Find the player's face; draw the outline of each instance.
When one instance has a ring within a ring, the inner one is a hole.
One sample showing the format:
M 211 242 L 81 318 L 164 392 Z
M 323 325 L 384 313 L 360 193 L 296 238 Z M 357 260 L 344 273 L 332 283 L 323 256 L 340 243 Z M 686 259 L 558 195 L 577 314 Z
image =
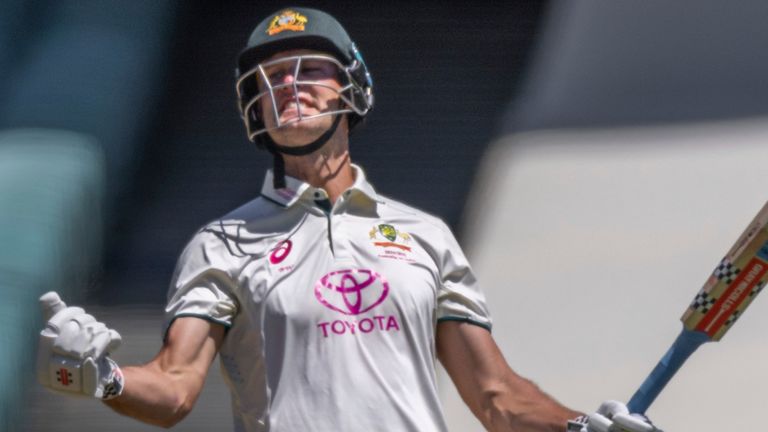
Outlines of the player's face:
M 334 119 L 332 115 L 321 115 L 340 108 L 341 100 L 338 94 L 343 85 L 339 82 L 340 71 L 339 66 L 330 59 L 318 57 L 328 55 L 312 50 L 301 49 L 281 52 L 261 63 L 264 73 L 259 80 L 260 91 L 268 90 L 264 80 L 268 80 L 273 90 L 274 101 L 267 95 L 259 100 L 262 118 L 273 140 L 282 145 L 303 145 L 314 140 L 330 128 Z

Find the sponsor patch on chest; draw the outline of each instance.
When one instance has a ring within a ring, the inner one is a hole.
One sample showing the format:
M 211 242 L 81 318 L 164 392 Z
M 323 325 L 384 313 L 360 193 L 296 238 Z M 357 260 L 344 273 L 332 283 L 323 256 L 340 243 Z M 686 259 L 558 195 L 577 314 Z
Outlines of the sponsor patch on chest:
M 390 286 L 383 276 L 373 270 L 363 269 L 335 270 L 321 277 L 315 285 L 314 293 L 317 300 L 325 307 L 344 316 L 339 319 L 318 322 L 317 327 L 323 337 L 364 335 L 376 332 L 387 332 L 400 331 L 400 325 L 395 315 L 377 314 L 375 310 L 388 299 L 390 292 Z
M 377 249 L 379 258 L 386 258 L 411 262 L 416 262 L 412 257 L 413 249 L 412 238 L 409 233 L 399 230 L 394 225 L 381 223 L 375 226 L 369 231 L 369 238 L 373 246 Z

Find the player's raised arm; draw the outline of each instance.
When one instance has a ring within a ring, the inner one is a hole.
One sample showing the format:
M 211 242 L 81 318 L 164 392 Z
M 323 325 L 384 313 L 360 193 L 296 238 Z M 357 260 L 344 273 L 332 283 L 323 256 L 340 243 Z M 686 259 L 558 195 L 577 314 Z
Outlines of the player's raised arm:
M 46 328 L 41 332 L 38 353 L 38 380 L 45 386 L 57 392 L 101 399 L 117 412 L 154 425 L 169 427 L 181 420 L 191 409 L 200 393 L 209 367 L 224 337 L 224 327 L 198 318 L 179 318 L 170 326 L 164 345 L 156 357 L 146 365 L 121 368 L 108 356 L 120 343 L 120 335 L 77 307 L 68 307 L 54 294 L 49 293 L 40 298 L 47 320 Z

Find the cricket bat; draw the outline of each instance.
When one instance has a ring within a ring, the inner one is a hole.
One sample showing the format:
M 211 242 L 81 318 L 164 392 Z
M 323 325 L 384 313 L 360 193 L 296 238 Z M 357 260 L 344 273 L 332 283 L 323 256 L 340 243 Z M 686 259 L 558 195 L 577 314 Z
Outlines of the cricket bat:
M 716 342 L 720 340 L 765 285 L 768 278 L 768 203 L 766 203 L 754 219 L 714 270 L 681 318 L 683 330 L 664 356 L 628 402 L 627 406 L 632 413 L 644 413 L 681 366 L 698 347 L 707 342 Z

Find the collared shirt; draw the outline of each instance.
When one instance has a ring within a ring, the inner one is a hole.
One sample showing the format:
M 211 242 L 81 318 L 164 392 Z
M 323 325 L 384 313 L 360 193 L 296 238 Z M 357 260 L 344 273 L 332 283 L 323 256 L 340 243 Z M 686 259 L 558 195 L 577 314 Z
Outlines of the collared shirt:
M 447 431 L 438 396 L 435 367 L 435 329 L 440 320 L 462 320 L 490 329 L 491 322 L 485 301 L 466 258 L 448 227 L 433 216 L 377 194 L 359 167 L 355 166 L 355 183 L 331 205 L 324 190 L 287 176 L 286 188 L 274 190 L 271 171 L 267 173 L 261 196 L 200 230 L 185 248 L 175 271 L 166 311 L 167 328 L 177 316 L 197 316 L 228 327 L 220 353 L 223 374 L 232 394 L 235 431 Z

